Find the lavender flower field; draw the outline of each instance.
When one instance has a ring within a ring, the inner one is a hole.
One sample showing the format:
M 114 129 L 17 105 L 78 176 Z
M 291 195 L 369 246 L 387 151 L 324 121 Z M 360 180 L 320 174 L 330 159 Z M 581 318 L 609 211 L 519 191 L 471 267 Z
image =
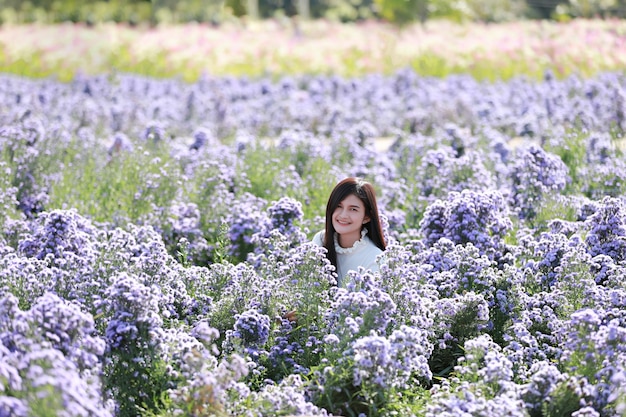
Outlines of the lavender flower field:
M 285 76 L 279 79 L 203 76 L 193 83 L 125 74 L 79 76 L 68 82 L 0 75 L 0 401 L 0 416 L 530 416 L 626 416 L 626 164 L 623 134 L 626 127 L 626 75 L 605 71 L 588 78 L 544 76 L 540 82 L 521 77 L 499 82 L 480 82 L 467 75 L 428 79 L 407 68 L 388 75 L 372 74 L 358 78 L 324 75 Z M 363 176 L 375 185 L 389 245 L 379 272 L 353 271 L 350 286 L 338 289 L 333 269 L 311 238 L 323 225 L 326 200 L 336 182 L 346 176 Z M 298 320 L 283 317 L 294 309 Z

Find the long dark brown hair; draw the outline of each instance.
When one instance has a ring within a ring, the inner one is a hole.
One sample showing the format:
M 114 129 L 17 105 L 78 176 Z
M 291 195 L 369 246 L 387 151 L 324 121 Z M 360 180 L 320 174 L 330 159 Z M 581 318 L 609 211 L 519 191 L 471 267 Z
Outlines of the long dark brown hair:
M 344 199 L 352 194 L 358 197 L 363 203 L 365 207 L 365 216 L 369 217 L 370 221 L 363 225 L 363 228 L 367 228 L 368 232 L 367 236 L 371 239 L 374 244 L 382 250 L 385 250 L 386 245 L 379 216 L 376 198 L 375 191 L 372 185 L 362 179 L 354 177 L 348 177 L 338 183 L 332 191 L 327 204 L 324 242 L 324 246 L 327 250 L 327 257 L 334 266 L 337 267 L 337 255 L 334 243 L 335 230 L 332 221 L 332 216 L 335 210 Z

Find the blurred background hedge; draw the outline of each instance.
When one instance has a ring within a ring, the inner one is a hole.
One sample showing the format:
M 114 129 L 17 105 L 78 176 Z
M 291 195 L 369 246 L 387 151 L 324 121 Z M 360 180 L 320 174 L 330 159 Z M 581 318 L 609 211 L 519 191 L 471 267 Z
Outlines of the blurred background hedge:
M 520 19 L 550 19 L 565 20 L 574 18 L 611 17 L 626 18 L 626 0 L 180 0 L 26 0 L 0 0 L 0 24 L 79 22 L 89 24 L 112 22 L 132 24 L 158 24 L 196 22 L 218 25 L 226 20 L 244 18 L 264 19 L 297 16 L 301 18 L 323 18 L 347 22 L 369 19 L 385 20 L 400 25 L 435 18 L 444 18 L 460 22 L 467 21 L 499 22 Z

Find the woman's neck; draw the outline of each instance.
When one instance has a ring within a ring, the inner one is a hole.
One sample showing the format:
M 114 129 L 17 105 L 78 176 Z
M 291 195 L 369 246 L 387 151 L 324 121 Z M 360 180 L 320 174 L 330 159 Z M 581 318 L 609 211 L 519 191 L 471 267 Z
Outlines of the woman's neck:
M 338 241 L 339 245 L 343 248 L 351 248 L 356 242 L 360 240 L 362 236 L 360 231 L 355 232 L 347 234 L 338 234 Z

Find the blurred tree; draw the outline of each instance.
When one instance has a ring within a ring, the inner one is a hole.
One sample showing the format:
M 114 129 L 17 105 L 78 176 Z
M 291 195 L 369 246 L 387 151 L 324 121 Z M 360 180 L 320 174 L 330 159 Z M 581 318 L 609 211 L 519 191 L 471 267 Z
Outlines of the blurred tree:
M 259 0 L 259 9 L 260 17 L 264 18 L 268 18 L 276 16 L 278 14 L 284 14 L 288 16 L 293 16 L 297 14 L 297 0 Z
M 624 17 L 624 12 L 626 12 L 626 0 L 571 0 L 557 7 L 557 12 L 559 15 L 566 14 L 571 17 L 577 18 L 578 17 L 588 18 L 599 17 L 607 17 L 611 16 Z
M 551 19 L 557 7 L 561 4 L 565 4 L 569 3 L 568 0 L 525 0 L 528 6 L 530 11 L 530 17 L 542 19 Z
M 345 22 L 377 18 L 382 18 L 401 26 L 417 21 L 424 22 L 430 18 L 444 18 L 456 21 L 473 21 L 496 22 L 525 18 L 548 19 L 560 19 L 604 17 L 626 17 L 626 0 L 404 0 L 25 0 L 0 0 L 1 22 L 60 22 L 64 21 L 94 23 L 106 21 L 136 23 L 147 21 L 153 24 L 168 22 L 177 23 L 192 21 L 218 23 L 226 15 L 268 18 L 279 16 L 299 17 L 292 20 L 296 26 L 298 18 L 328 18 Z
M 209 22 L 215 24 L 220 22 L 223 9 L 225 5 L 225 0 L 151 0 L 151 20 L 152 24 L 161 22 L 167 18 L 174 22 L 187 22 L 191 21 L 202 22 Z
M 528 6 L 524 0 L 466 0 L 467 7 L 466 12 L 466 18 L 471 21 L 492 22 L 500 22 L 516 20 L 525 15 Z
M 259 4 L 258 0 L 247 0 L 246 8 L 247 14 L 250 17 L 255 19 L 259 18 Z
M 248 8 L 251 6 L 247 4 L 247 0 L 225 0 L 224 6 L 227 10 L 227 13 L 231 14 L 238 17 L 248 15 Z M 254 0 L 252 1 L 258 1 Z M 258 6 L 257 9 L 258 11 Z
M 345 22 L 360 21 L 379 17 L 377 10 L 378 6 L 374 2 L 374 0 L 311 0 L 310 8 L 312 18 L 328 18 L 332 20 Z
M 428 5 L 429 1 L 427 0 L 375 0 L 375 4 L 378 6 L 381 16 L 386 19 L 401 26 L 411 23 L 417 20 L 423 23 L 427 20 L 429 13 Z

